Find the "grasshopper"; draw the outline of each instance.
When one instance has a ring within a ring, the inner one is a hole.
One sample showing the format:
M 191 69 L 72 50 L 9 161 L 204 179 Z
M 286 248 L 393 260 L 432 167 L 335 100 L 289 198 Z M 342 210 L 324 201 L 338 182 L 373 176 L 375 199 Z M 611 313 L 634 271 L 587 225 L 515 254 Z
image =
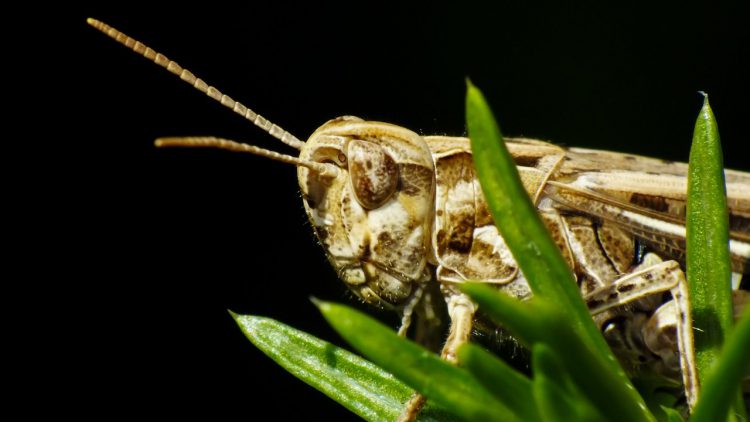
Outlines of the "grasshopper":
M 469 340 L 478 309 L 456 286 L 470 279 L 486 282 L 522 300 L 532 296 L 529 286 L 493 222 L 474 171 L 469 139 L 463 137 L 421 136 L 403 127 L 346 116 L 327 121 L 304 142 L 210 85 L 165 56 L 100 21 L 89 19 L 87 23 L 172 73 L 299 152 L 297 157 L 229 140 L 212 137 L 161 138 L 155 142 L 158 147 L 209 147 L 249 153 L 295 165 L 305 210 L 331 264 L 347 287 L 364 302 L 400 312 L 403 319 L 398 333 L 405 336 L 416 314 L 415 338 L 427 343 L 439 325 L 440 310 L 446 306 L 451 328 L 440 355 L 455 364 L 457 347 Z M 613 351 L 627 369 L 647 368 L 682 382 L 688 405 L 694 405 L 699 390 L 694 353 L 690 302 L 684 271 L 687 165 L 621 153 L 561 147 L 545 142 L 521 138 L 508 138 L 507 143 L 529 195 L 577 279 L 583 297 Z M 750 298 L 742 279 L 750 272 L 750 174 L 726 169 L 735 309 L 737 316 Z M 408 405 L 402 420 L 413 419 L 423 400 L 418 395 Z

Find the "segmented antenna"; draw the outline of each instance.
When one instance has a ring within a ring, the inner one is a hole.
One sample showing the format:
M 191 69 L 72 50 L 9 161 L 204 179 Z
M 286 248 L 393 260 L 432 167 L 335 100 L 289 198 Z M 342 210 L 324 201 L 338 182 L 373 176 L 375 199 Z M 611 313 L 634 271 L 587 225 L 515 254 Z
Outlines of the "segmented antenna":
M 266 157 L 274 160 L 292 164 L 309 168 L 323 175 L 337 176 L 338 168 L 334 165 L 305 160 L 295 157 L 282 154 L 255 146 L 215 137 L 166 137 L 157 139 L 154 144 L 158 147 L 197 147 L 218 148 L 232 151 L 249 153 Z
M 147 46 L 112 27 L 96 19 L 88 18 L 87 23 L 130 49 L 169 71 L 208 96 L 237 113 L 277 139 L 294 148 L 299 150 L 303 147 L 304 143 L 282 128 L 271 122 L 239 102 L 224 94 L 214 87 L 209 85 L 186 69 L 170 59 Z

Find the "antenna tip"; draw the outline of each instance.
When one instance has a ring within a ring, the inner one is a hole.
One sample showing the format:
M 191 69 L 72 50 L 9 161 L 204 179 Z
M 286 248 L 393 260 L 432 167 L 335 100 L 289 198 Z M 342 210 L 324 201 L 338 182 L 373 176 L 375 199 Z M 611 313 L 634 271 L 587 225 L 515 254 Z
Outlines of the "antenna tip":
M 154 141 L 154 146 L 158 148 L 164 147 L 167 142 L 167 139 L 163 138 L 159 138 Z
M 90 17 L 86 19 L 87 24 L 100 31 L 105 32 L 109 30 L 110 28 L 105 23 L 94 18 Z

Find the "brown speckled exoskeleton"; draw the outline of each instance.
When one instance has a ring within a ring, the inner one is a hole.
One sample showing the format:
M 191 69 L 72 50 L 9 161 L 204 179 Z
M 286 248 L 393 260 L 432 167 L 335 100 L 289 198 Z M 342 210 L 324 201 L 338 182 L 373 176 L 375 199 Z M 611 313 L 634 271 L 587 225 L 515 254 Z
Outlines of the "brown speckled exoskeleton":
M 475 173 L 467 137 L 422 136 L 399 126 L 346 116 L 324 123 L 305 143 L 209 85 L 164 56 L 103 23 L 90 18 L 89 24 L 163 67 L 300 152 L 294 157 L 223 139 L 206 137 L 157 139 L 157 146 L 213 147 L 248 152 L 296 165 L 304 206 L 318 238 L 338 276 L 364 302 L 402 312 L 400 334 L 405 335 L 416 312 L 416 339 L 427 339 L 435 329 L 440 308 L 446 306 L 450 320 L 450 333 L 442 348 L 442 357 L 454 363 L 456 348 L 469 339 L 477 307 L 454 287 L 468 280 L 486 282 L 522 300 L 531 295 L 528 285 L 492 220 Z M 539 213 L 577 278 L 581 293 L 613 351 L 629 370 L 645 367 L 683 382 L 689 406 L 694 404 L 699 389 L 694 359 L 691 310 L 684 273 L 686 165 L 619 153 L 560 147 L 544 142 L 526 139 L 506 139 L 526 189 L 538 207 Z M 730 248 L 735 288 L 750 269 L 750 173 L 725 171 L 730 217 Z M 413 398 L 401 419 L 413 419 L 421 404 L 421 397 Z M 737 315 L 748 301 L 748 291 L 734 290 Z

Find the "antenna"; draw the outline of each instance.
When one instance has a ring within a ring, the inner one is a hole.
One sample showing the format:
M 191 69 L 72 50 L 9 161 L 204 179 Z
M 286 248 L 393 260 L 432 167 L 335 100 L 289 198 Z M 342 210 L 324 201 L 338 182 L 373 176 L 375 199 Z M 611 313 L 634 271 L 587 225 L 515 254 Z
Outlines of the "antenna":
M 183 68 L 178 64 L 147 46 L 112 27 L 96 19 L 88 18 L 87 23 L 133 51 L 141 55 L 174 74 L 198 90 L 232 110 L 282 142 L 298 150 L 305 146 L 303 142 L 282 128 L 271 122 L 244 105 L 236 101 L 194 75 L 188 70 Z
M 328 164 L 306 160 L 291 156 L 282 154 L 255 146 L 221 138 L 213 137 L 166 137 L 155 140 L 155 147 L 197 147 L 216 148 L 239 152 L 244 152 L 262 156 L 270 159 L 300 166 L 306 167 L 319 173 L 323 176 L 330 176 L 335 177 L 338 173 L 338 168 L 332 164 Z

